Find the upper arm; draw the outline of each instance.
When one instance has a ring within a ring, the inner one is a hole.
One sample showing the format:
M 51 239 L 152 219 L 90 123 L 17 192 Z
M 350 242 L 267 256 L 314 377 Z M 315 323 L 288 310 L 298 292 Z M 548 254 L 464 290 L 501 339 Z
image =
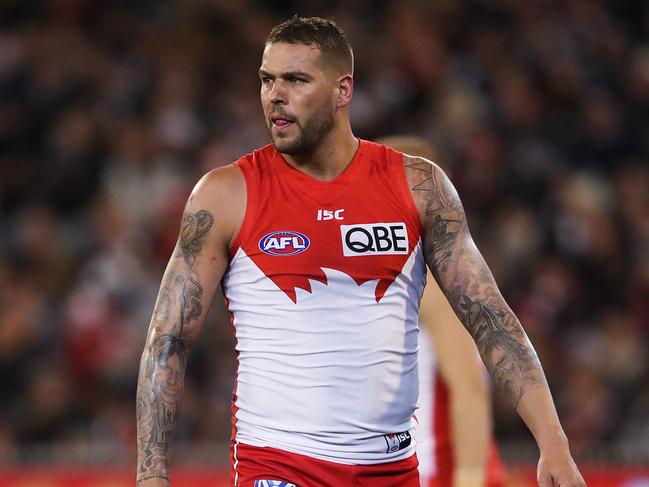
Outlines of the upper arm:
M 435 164 L 424 158 L 404 155 L 404 162 L 407 178 L 415 204 L 418 210 L 423 232 L 424 258 L 430 270 L 444 292 L 448 294 L 445 284 L 452 281 L 455 276 L 451 275 L 445 275 L 448 268 L 449 260 L 456 260 L 466 253 L 478 253 L 469 231 L 464 210 L 456 190 L 444 172 Z
M 423 230 L 423 251 L 425 261 L 456 314 L 473 338 L 485 364 L 501 390 L 512 399 L 513 404 L 517 405 L 527 387 L 537 385 L 545 381 L 536 355 L 520 323 L 503 298 L 487 265 L 472 239 L 469 232 L 464 211 L 456 190 L 441 169 L 424 159 L 403 156 L 411 191 L 419 212 Z
M 181 219 L 178 239 L 165 271 L 151 322 L 150 332 L 156 334 L 170 334 L 180 337 L 185 341 L 193 341 L 199 333 L 213 296 L 228 266 L 229 260 L 229 247 L 239 229 L 245 210 L 246 195 L 243 175 L 236 166 L 230 165 L 211 171 L 198 182 L 188 199 Z
M 422 237 L 424 259 L 431 272 L 453 309 L 475 341 L 480 340 L 478 335 L 494 329 L 476 326 L 482 320 L 493 304 L 500 310 L 510 312 L 499 291 L 490 270 L 470 235 L 465 213 L 458 194 L 450 180 L 438 166 L 424 158 L 404 156 L 406 172 L 412 195 L 419 213 L 423 233 Z

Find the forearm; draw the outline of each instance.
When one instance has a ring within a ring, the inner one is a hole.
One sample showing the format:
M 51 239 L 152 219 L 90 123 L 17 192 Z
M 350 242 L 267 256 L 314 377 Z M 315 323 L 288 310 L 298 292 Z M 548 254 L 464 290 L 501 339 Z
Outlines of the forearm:
M 501 296 L 486 266 L 480 258 L 473 264 L 482 267 L 484 280 L 479 286 L 468 286 L 465 293 L 456 298 L 455 308 L 463 323 L 472 336 L 483 360 L 493 379 L 496 386 L 510 401 L 527 425 L 542 449 L 547 445 L 555 446 L 566 441 L 556 413 L 544 373 L 535 351 L 519 321 Z
M 532 388 L 529 388 L 521 398 L 518 404 L 517 411 L 532 433 L 541 451 L 555 451 L 558 449 L 568 449 L 568 441 L 559 421 L 549 388 L 544 383 Z
M 510 401 L 516 409 L 523 395 L 531 388 L 547 387 L 544 374 L 534 349 L 518 320 L 500 296 L 495 287 L 482 293 L 463 294 L 456 303 L 456 311 L 473 338 L 484 362 L 496 386 Z
M 161 333 L 159 329 L 154 329 L 152 339 L 148 341 L 141 361 L 137 392 L 137 430 L 138 446 L 137 479 L 139 485 L 169 485 L 169 454 L 180 407 L 183 387 L 186 358 L 186 346 L 180 337 L 167 333 Z

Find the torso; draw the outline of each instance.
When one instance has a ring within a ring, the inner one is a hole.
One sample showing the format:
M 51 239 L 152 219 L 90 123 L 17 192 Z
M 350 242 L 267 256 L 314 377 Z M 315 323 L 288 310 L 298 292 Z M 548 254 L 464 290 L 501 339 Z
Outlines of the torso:
M 362 141 L 354 159 L 339 177 L 324 183 L 291 168 L 271 145 L 242 158 L 236 164 L 246 177 L 247 207 L 239 233 L 230 247 L 230 264 L 222 282 L 235 330 L 239 363 L 233 408 L 235 441 L 256 446 L 268 446 L 340 463 L 357 464 L 383 463 L 408 457 L 414 453 L 414 441 L 409 441 L 417 398 L 418 307 L 424 283 L 420 220 L 404 174 L 403 155 L 380 145 Z

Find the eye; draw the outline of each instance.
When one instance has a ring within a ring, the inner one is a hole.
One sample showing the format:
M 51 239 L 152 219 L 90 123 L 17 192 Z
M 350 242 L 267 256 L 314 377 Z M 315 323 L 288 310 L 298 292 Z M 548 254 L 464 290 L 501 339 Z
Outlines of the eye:
M 261 78 L 260 76 L 261 82 L 261 83 L 265 85 L 269 84 L 272 80 L 270 77 L 266 76 L 262 76 Z
M 300 77 L 294 76 L 288 76 L 287 78 L 286 76 L 286 81 L 292 84 L 296 84 L 306 82 L 306 79 Z

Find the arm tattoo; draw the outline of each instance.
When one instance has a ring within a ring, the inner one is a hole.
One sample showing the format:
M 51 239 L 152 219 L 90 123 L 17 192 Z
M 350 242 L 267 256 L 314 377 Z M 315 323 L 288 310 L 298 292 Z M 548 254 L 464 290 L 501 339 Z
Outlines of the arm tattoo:
M 530 355 L 524 334 L 514 315 L 476 301 L 472 301 L 468 295 L 462 295 L 459 307 L 463 313 L 463 322 L 474 338 L 476 342 L 480 344 L 486 355 L 485 360 L 493 365 L 491 369 L 495 381 L 508 397 L 513 397 L 516 404 L 520 398 L 517 394 L 515 378 L 520 377 L 534 378 L 535 357 Z M 522 389 L 517 393 L 522 394 Z
M 141 364 L 137 400 L 138 444 L 140 456 L 138 471 L 138 482 L 155 477 L 168 478 L 168 471 L 166 451 L 172 440 L 183 387 L 183 380 L 186 362 L 185 343 L 179 337 L 168 334 L 158 334 L 152 341 Z
M 463 208 L 454 188 L 441 171 L 427 161 L 417 158 L 406 158 L 405 163 L 406 172 L 414 199 L 421 210 L 424 230 L 423 241 L 424 258 L 456 313 L 475 341 L 480 353 L 496 384 L 516 406 L 528 387 L 544 382 L 543 374 L 535 352 L 519 322 L 502 297 L 485 262 L 470 237 Z
M 193 320 L 199 318 L 202 313 L 201 297 L 203 293 L 203 289 L 198 280 L 198 276 L 194 273 L 190 273 L 185 281 L 184 277 L 181 284 L 182 288 L 181 301 L 180 332 Z M 182 281 L 178 278 L 179 283 Z
M 152 329 L 141 360 L 137 394 L 138 483 L 151 478 L 160 478 L 169 481 L 168 453 L 171 443 L 181 402 L 190 338 L 193 334 L 192 323 L 203 315 L 203 289 L 198 272 L 193 268 L 202 249 L 203 241 L 213 225 L 213 214 L 206 210 L 199 210 L 196 214 L 184 213 L 176 254 L 183 257 L 183 262 L 165 273 L 152 319 Z
M 214 220 L 212 213 L 206 210 L 200 210 L 194 214 L 187 212 L 183 215 L 181 229 L 178 243 L 179 255 L 183 257 L 185 261 L 188 265 L 192 265 L 195 261 L 197 254 L 201 251 L 203 238 L 206 236 L 213 224 Z

